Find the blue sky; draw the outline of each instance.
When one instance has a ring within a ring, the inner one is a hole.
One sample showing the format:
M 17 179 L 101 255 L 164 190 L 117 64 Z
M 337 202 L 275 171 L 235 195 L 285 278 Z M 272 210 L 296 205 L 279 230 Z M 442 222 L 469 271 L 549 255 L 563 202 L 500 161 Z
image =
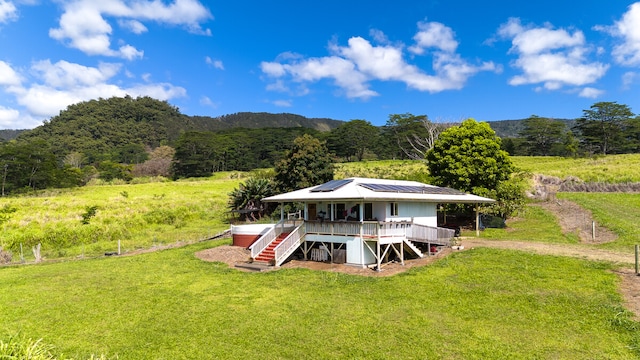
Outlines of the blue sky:
M 245 111 L 281 113 L 346 120 L 363 119 L 382 126 L 391 114 L 427 115 L 433 121 L 457 121 L 471 117 L 480 120 L 522 119 L 532 115 L 562 118 L 576 118 L 597 101 L 617 101 L 640 113 L 640 2 L 588 0 L 488 1 L 326 0 L 314 2 L 299 1 L 95 0 L 0 0 L 0 129 L 34 128 L 72 104 L 101 97 L 146 95 L 169 102 L 188 115 L 217 116 Z

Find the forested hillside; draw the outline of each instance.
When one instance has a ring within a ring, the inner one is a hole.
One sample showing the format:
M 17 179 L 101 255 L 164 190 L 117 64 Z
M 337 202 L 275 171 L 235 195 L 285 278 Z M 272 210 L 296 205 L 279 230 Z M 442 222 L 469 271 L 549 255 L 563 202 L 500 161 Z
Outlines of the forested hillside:
M 172 143 L 185 131 L 196 129 L 188 117 L 180 113 L 178 109 L 165 102 L 146 97 L 142 97 L 135 99 L 128 96 L 123 98 L 114 97 L 109 99 L 93 100 L 72 105 L 58 115 L 33 130 L 22 133 L 18 138 L 19 140 L 30 141 L 37 139 L 43 140 L 50 144 L 52 152 L 59 157 L 69 153 L 81 153 L 88 158 L 89 162 L 105 159 L 105 155 L 134 148 L 157 147 L 163 144 Z
M 213 118 L 204 116 L 194 116 L 190 117 L 195 126 L 201 131 L 215 131 L 233 128 L 289 128 L 296 127 L 309 128 L 324 132 L 329 131 L 339 126 L 344 121 L 324 118 L 307 118 L 300 115 L 285 113 L 276 114 L 268 113 L 263 113 L 242 112 Z
M 4 141 L 8 141 L 16 138 L 23 132 L 27 130 L 15 130 L 7 129 L 5 130 L 0 130 L 0 142 Z

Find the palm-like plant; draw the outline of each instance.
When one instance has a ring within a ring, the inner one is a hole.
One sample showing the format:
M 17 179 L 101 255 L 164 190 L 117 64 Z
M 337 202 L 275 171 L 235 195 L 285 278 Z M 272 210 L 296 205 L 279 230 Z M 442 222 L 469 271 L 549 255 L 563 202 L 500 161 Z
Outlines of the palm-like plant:
M 257 220 L 261 218 L 269 211 L 269 205 L 262 203 L 262 199 L 275 194 L 275 188 L 273 184 L 269 179 L 261 178 L 249 178 L 245 183 L 241 183 L 239 187 L 230 192 L 228 206 L 230 210 L 241 213 L 241 218 Z

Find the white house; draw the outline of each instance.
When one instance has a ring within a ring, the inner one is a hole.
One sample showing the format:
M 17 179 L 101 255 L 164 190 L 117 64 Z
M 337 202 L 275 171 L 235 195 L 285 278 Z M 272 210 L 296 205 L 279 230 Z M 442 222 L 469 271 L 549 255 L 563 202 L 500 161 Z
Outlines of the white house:
M 251 245 L 252 257 L 255 261 L 266 261 L 278 266 L 287 260 L 299 248 L 305 259 L 326 260 L 360 266 L 376 266 L 379 270 L 381 263 L 394 256 L 404 263 L 406 249 L 414 256 L 421 257 L 435 245 L 450 245 L 454 230 L 437 227 L 437 205 L 454 203 L 477 204 L 494 202 L 494 200 L 447 188 L 439 187 L 413 181 L 388 180 L 365 178 L 350 178 L 330 181 L 324 184 L 265 198 L 262 202 L 295 203 L 304 203 L 304 219 L 288 220 L 281 213 L 281 221 Z

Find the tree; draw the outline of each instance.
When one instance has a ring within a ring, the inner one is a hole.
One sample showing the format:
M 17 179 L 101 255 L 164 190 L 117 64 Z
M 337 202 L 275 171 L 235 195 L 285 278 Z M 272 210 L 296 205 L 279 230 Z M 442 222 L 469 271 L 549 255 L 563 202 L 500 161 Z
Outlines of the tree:
M 509 184 L 511 176 L 514 171 L 514 167 L 507 152 L 501 149 L 501 140 L 486 122 L 479 123 L 472 119 L 468 119 L 458 126 L 454 126 L 442 132 L 435 143 L 433 148 L 426 155 L 427 165 L 436 185 L 449 187 L 483 196 L 493 196 L 502 206 L 497 208 L 493 206 L 493 212 L 506 218 L 518 207 L 516 199 L 521 199 L 523 195 L 517 184 Z M 512 194 L 512 190 L 517 192 Z
M 391 157 L 394 158 L 411 158 L 406 154 L 411 153 L 412 146 L 408 140 L 415 137 L 420 138 L 428 138 L 428 132 L 424 126 L 424 122 L 429 120 L 426 115 L 418 115 L 418 116 L 408 113 L 403 114 L 390 114 L 387 122 L 383 128 L 383 138 L 387 139 L 394 144 L 394 150 Z
M 331 159 L 331 155 L 328 150 L 325 143 L 307 134 L 295 139 L 291 148 L 282 160 L 276 164 L 275 169 L 276 173 L 275 177 L 276 187 L 278 191 L 283 192 L 291 191 L 324 183 L 333 179 L 334 173 L 334 168 Z
M 229 196 L 228 206 L 233 211 L 241 213 L 241 219 L 252 219 L 255 221 L 259 219 L 264 215 L 269 213 L 273 204 L 262 203 L 263 198 L 275 195 L 275 189 L 273 183 L 270 179 L 256 177 L 252 177 L 228 194 Z
M 562 144 L 565 137 L 566 126 L 563 122 L 534 115 L 523 121 L 524 128 L 519 134 L 525 141 L 523 145 L 525 146 L 527 155 L 537 155 L 546 156 L 553 155 L 552 151 L 557 144 Z
M 583 146 L 588 151 L 596 151 L 605 154 L 615 153 L 623 151 L 625 147 L 625 143 L 624 130 L 634 115 L 628 106 L 614 102 L 597 102 L 591 106 L 589 110 L 583 110 L 583 117 L 577 120 L 576 129 L 579 130 Z
M 372 146 L 377 143 L 377 139 L 379 136 L 379 129 L 366 120 L 359 120 L 355 119 L 343 124 L 330 132 L 327 144 L 328 148 L 339 157 L 345 157 L 349 162 L 353 156 L 358 161 L 362 161 L 366 151 L 371 149 Z

